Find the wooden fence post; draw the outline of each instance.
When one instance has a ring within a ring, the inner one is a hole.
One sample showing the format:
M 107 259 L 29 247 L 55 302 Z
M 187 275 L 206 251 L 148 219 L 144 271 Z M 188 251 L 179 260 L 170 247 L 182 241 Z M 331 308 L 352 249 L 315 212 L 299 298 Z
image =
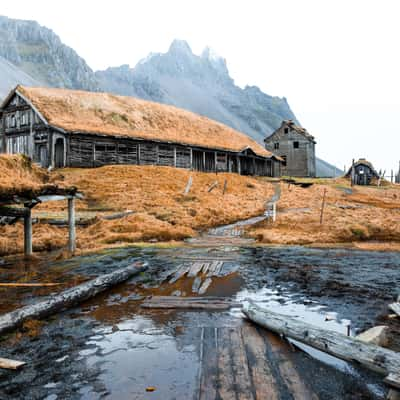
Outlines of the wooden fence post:
M 323 217 L 325 205 L 325 201 L 327 189 L 325 188 L 324 187 L 323 198 L 321 207 L 320 220 L 320 225 L 322 225 L 323 221 Z
M 27 207 L 25 209 L 26 214 L 24 217 L 24 252 L 25 256 L 31 256 L 33 251 L 32 248 L 32 222 L 31 209 Z
M 75 252 L 76 248 L 76 241 L 75 220 L 75 216 L 74 197 L 69 197 L 68 200 L 68 214 L 69 236 L 68 249 L 71 253 Z
M 227 187 L 227 179 L 225 179 L 223 189 L 223 193 L 222 194 L 224 195 L 226 191 Z
M 190 176 L 188 182 L 184 191 L 184 195 L 187 195 L 189 192 L 191 188 L 193 180 L 192 176 Z

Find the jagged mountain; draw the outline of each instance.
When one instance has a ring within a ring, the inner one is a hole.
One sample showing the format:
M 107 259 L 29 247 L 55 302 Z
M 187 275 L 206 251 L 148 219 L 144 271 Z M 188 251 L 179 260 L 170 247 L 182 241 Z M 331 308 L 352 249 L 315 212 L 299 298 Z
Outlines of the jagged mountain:
M 200 56 L 195 55 L 185 41 L 175 40 L 171 45 L 167 53 L 153 53 L 141 61 L 133 69 L 126 65 L 95 72 L 101 88 L 107 91 L 134 96 L 178 106 L 219 121 L 247 134 L 261 143 L 267 134 L 271 133 L 280 123 L 284 119 L 296 119 L 285 98 L 273 97 L 265 94 L 258 87 L 247 87 L 243 89 L 235 85 L 229 74 L 225 60 L 213 52 L 210 48 L 206 48 Z
M 0 58 L 0 102 L 8 94 L 10 90 L 18 84 L 21 84 L 31 86 L 36 86 L 40 83 L 8 61 L 1 57 Z
M 11 19 L 0 15 L 0 56 L 12 63 L 18 68 L 44 85 L 89 90 L 98 90 L 98 85 L 93 72 L 83 59 L 72 49 L 62 43 L 60 39 L 54 32 L 47 28 L 40 26 L 37 22 Z
M 40 26 L 37 22 L 11 19 L 0 15 L 0 98 L 4 97 L 10 89 L 18 83 L 28 85 L 60 87 L 93 91 L 101 90 L 123 95 L 127 95 L 177 106 L 214 119 L 243 132 L 263 144 L 263 139 L 277 128 L 283 119 L 296 119 L 285 98 L 270 96 L 264 93 L 256 86 L 247 86 L 243 89 L 237 86 L 229 74 L 225 59 L 218 55 L 209 48 L 204 49 L 200 56 L 194 54 L 186 41 L 174 40 L 167 53 L 151 53 L 133 68 L 123 65 L 94 73 L 86 63 L 74 50 L 63 44 L 58 36 L 48 28 Z M 317 160 L 317 173 L 321 176 L 329 175 L 335 168 Z

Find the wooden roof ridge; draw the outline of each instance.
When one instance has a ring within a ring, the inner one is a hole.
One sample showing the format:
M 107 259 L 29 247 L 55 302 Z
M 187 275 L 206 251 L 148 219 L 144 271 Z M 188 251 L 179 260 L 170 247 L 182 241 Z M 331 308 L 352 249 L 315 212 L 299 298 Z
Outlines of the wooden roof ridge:
M 127 137 L 146 140 L 187 145 L 239 153 L 248 147 L 258 156 L 265 158 L 272 158 L 276 156 L 247 135 L 221 123 L 183 109 L 172 106 L 131 97 L 99 92 L 90 92 L 79 90 L 33 87 L 19 85 L 8 95 L 1 108 L 5 106 L 15 92 L 24 97 L 37 111 L 45 123 L 57 129 L 65 132 Z

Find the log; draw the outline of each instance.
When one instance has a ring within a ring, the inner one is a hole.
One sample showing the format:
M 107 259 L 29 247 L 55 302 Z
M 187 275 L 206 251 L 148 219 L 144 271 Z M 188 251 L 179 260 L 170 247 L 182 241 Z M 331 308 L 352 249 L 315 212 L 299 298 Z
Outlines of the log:
M 73 306 L 95 296 L 100 293 L 115 285 L 123 282 L 145 270 L 147 267 L 143 266 L 139 267 L 134 264 L 128 267 L 119 269 L 107 274 L 101 276 L 77 286 L 68 289 L 58 294 L 52 296 L 47 299 L 31 305 L 26 306 L 16 310 L 0 316 L 0 335 L 10 331 L 18 327 L 25 321 L 29 319 L 40 319 L 62 310 Z
M 371 343 L 366 343 L 355 338 L 349 337 L 340 333 L 323 329 L 290 316 L 282 315 L 260 307 L 250 302 L 243 307 L 244 314 L 252 321 L 276 333 L 281 334 L 339 358 L 348 361 L 355 361 L 369 369 L 382 374 L 386 376 L 390 374 L 396 375 L 400 369 L 400 354 L 390 350 L 378 346 Z
M 388 306 L 390 310 L 391 310 L 399 316 L 400 316 L 400 303 L 393 303 Z
M 176 309 L 195 309 L 218 310 L 226 310 L 232 307 L 240 307 L 242 304 L 230 301 L 223 298 L 209 297 L 187 297 L 165 296 L 155 296 L 146 299 L 141 305 L 142 308 Z
M 0 368 L 7 369 L 11 369 L 16 370 L 20 368 L 24 365 L 26 364 L 26 362 L 18 361 L 4 358 L 0 358 Z

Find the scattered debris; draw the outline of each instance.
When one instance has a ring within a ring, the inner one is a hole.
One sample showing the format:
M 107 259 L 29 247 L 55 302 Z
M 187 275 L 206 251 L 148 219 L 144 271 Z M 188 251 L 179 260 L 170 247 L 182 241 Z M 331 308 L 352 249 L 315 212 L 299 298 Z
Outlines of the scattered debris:
M 232 307 L 241 307 L 241 304 L 222 297 L 186 297 L 166 296 L 153 296 L 146 299 L 141 305 L 142 308 L 177 309 L 193 309 L 216 310 L 226 310 Z
M 26 362 L 18 361 L 4 358 L 0 358 L 0 368 L 6 369 L 10 369 L 15 370 L 20 369 L 24 364 L 25 366 Z

